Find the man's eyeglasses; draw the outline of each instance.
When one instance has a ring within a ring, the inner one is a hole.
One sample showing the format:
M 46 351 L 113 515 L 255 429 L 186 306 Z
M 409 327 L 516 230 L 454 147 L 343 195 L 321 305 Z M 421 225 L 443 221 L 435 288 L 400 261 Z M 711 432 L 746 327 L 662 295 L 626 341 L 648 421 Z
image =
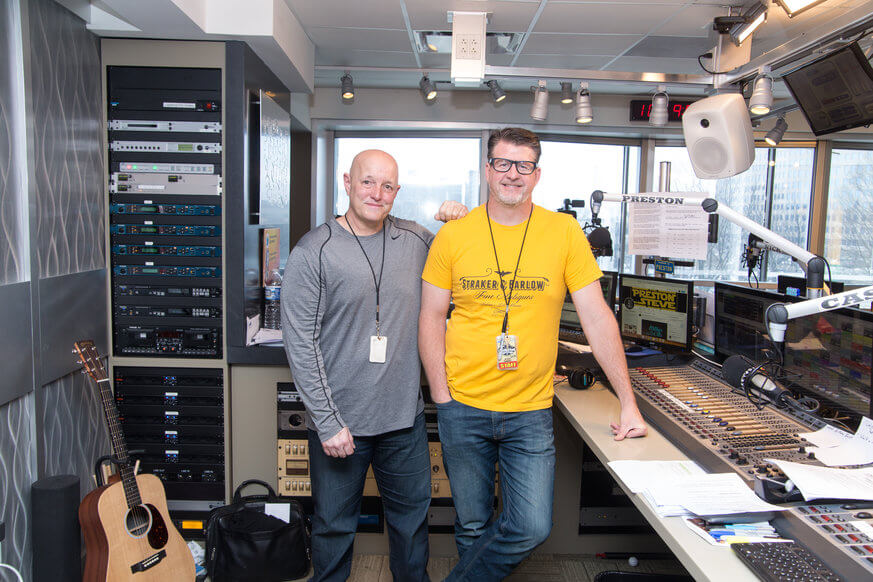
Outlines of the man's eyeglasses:
M 509 171 L 514 164 L 518 173 L 524 175 L 532 174 L 537 167 L 537 162 L 527 161 L 518 161 L 501 158 L 490 158 L 488 162 L 491 168 L 498 172 L 504 173 Z

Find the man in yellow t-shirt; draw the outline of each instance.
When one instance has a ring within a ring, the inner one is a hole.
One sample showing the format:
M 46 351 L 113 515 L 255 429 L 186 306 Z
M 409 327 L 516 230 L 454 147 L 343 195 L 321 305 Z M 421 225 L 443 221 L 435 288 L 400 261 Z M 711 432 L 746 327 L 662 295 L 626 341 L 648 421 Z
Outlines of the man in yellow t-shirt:
M 551 410 L 559 321 L 565 293 L 568 288 L 594 354 L 622 403 L 619 422 L 611 425 L 616 439 L 645 436 L 647 430 L 633 396 L 616 319 L 604 300 L 598 279 L 602 276 L 579 224 L 568 215 L 555 213 L 534 205 L 530 196 L 540 177 L 538 136 L 522 128 L 505 128 L 491 133 L 485 174 L 489 187 L 489 201 L 466 216 L 443 226 L 433 242 L 424 270 L 418 346 L 438 413 L 440 441 L 457 513 L 455 536 L 460 560 L 446 580 L 500 580 L 509 574 L 550 533 L 555 460 Z M 503 512 L 492 521 L 495 462 L 500 463 Z M 451 300 L 456 306 L 447 325 L 446 315 Z

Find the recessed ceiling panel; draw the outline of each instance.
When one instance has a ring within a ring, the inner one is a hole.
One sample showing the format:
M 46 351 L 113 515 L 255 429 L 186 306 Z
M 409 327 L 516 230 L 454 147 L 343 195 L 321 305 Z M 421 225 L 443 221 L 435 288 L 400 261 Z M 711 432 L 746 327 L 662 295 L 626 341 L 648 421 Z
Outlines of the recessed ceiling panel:
M 621 57 L 605 69 L 612 71 L 641 72 L 669 73 L 680 74 L 707 75 L 700 67 L 695 57 L 688 59 L 672 59 L 649 57 Z
M 694 58 L 708 51 L 712 48 L 710 40 L 705 37 L 683 37 L 661 36 L 648 36 L 622 56 L 631 56 L 677 58 Z

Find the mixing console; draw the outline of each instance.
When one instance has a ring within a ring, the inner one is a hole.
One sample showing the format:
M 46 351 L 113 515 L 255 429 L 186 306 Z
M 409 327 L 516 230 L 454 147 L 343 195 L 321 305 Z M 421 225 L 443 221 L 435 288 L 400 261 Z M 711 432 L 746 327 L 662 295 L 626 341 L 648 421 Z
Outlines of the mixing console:
M 752 485 L 756 478 L 784 480 L 784 476 L 767 458 L 819 465 L 809 443 L 799 434 L 823 428 L 826 423 L 813 415 L 789 409 L 777 409 L 771 406 L 760 409 L 721 380 L 720 369 L 698 360 L 689 365 L 670 367 L 636 367 L 629 371 L 640 409 L 651 424 L 696 462 L 711 472 L 735 471 Z M 799 504 L 781 514 L 772 521 L 782 535 L 797 541 L 811 550 L 845 580 L 873 579 L 873 514 L 870 509 L 873 503 Z

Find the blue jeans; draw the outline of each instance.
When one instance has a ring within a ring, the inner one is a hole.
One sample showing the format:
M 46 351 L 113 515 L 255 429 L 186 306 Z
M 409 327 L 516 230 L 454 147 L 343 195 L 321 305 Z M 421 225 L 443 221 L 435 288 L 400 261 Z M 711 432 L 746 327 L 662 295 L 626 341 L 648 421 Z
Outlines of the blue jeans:
M 319 437 L 313 430 L 308 433 L 314 514 L 312 522 L 312 552 L 314 575 L 310 582 L 346 581 L 350 574 L 355 533 L 357 528 L 366 473 L 371 462 L 381 496 L 389 538 L 389 563 L 394 580 L 416 582 L 429 580 L 426 570 L 429 555 L 427 519 L 431 496 L 430 465 L 424 414 L 419 414 L 412 427 L 369 437 L 354 437 L 355 451 L 351 456 L 342 459 L 328 456 L 324 453 Z
M 551 531 L 555 459 L 554 440 L 551 409 L 523 412 L 496 412 L 477 409 L 453 400 L 447 403 L 437 405 L 440 437 L 444 464 L 449 478 L 456 511 L 455 538 L 460 561 L 446 579 L 475 581 L 502 580 L 540 544 L 545 541 Z M 503 509 L 497 518 L 493 518 L 495 462 L 499 463 L 501 493 Z

